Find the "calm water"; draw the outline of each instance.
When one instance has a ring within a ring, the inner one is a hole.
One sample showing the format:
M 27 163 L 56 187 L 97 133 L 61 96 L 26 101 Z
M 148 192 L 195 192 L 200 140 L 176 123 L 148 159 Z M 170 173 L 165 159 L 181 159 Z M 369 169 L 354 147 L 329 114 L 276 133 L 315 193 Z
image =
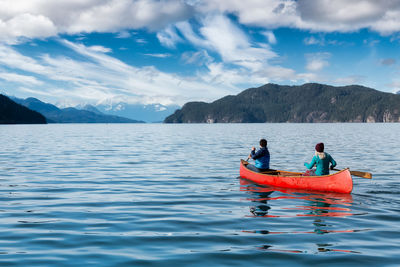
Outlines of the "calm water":
M 367 266 L 400 266 L 400 149 L 399 143 L 400 124 L 233 124 L 197 125 L 130 124 L 62 125 L 34 125 L 0 126 L 0 265 L 39 266 L 57 265 L 136 266 L 260 266 Z M 271 167 L 289 170 L 304 170 L 303 163 L 311 160 L 315 144 L 322 141 L 340 167 L 373 172 L 373 180 L 354 177 L 354 192 L 348 195 L 290 191 L 274 188 L 260 187 L 238 178 L 240 158 L 246 158 L 252 145 L 256 146 L 261 137 L 267 137 L 272 158 Z

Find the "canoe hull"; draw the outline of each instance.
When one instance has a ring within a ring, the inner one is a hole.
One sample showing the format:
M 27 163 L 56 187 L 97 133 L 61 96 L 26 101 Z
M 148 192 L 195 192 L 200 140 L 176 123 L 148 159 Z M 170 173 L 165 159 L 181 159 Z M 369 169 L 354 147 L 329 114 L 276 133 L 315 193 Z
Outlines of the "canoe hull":
M 270 174 L 258 173 L 251 170 L 246 167 L 248 161 L 241 160 L 240 169 L 240 177 L 253 181 L 255 183 L 263 185 L 269 185 L 279 187 L 307 190 L 328 192 L 347 193 L 351 193 L 353 186 L 353 181 L 349 169 L 345 169 L 330 175 L 320 176 L 301 176 L 301 173 L 281 171 L 277 170 L 276 172 Z

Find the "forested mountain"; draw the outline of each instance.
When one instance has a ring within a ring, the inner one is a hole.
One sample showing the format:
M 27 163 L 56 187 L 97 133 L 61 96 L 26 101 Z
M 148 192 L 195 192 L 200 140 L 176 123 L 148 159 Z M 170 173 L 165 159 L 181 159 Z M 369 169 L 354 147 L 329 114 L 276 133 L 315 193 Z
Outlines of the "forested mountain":
M 41 114 L 35 111 L 31 110 L 24 106 L 16 103 L 6 96 L 0 94 L 0 124 L 46 124 L 46 118 Z
M 322 84 L 311 83 L 298 86 L 283 86 L 275 84 L 267 84 L 261 87 L 248 89 L 235 96 L 229 95 L 211 103 L 199 102 L 191 102 L 187 103 L 173 114 L 165 119 L 165 123 L 252 123 L 275 122 L 400 122 L 400 95 L 378 91 L 370 88 L 356 85 L 337 87 Z
M 51 104 L 45 103 L 35 98 L 31 98 L 23 99 L 13 98 L 13 100 L 31 109 L 41 113 L 47 118 L 48 122 L 57 123 L 138 123 L 143 121 L 139 121 L 117 116 L 109 115 L 104 114 L 94 108 L 90 110 L 82 110 L 74 108 L 67 108 L 61 109 Z

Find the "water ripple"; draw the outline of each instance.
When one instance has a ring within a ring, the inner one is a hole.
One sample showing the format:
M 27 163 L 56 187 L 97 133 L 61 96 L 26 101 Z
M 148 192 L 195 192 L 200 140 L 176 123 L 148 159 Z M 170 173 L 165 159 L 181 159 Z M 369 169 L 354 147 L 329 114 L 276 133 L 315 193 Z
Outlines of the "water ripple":
M 398 124 L 385 124 L 384 130 L 377 124 L 281 124 L 171 125 L 156 124 L 142 125 L 42 125 L 0 126 L 2 149 L 0 153 L 0 264 L 16 266 L 90 265 L 101 266 L 245 266 L 349 266 L 396 266 L 400 260 L 399 255 L 400 179 L 398 149 L 387 144 L 397 144 L 397 137 L 391 133 L 400 131 Z M 239 159 L 245 156 L 262 135 L 268 139 L 272 157 L 271 164 L 281 169 L 298 170 L 304 161 L 310 160 L 316 142 L 322 140 L 340 166 L 373 172 L 373 180 L 354 178 L 354 190 L 352 194 L 317 193 L 259 186 L 238 178 Z

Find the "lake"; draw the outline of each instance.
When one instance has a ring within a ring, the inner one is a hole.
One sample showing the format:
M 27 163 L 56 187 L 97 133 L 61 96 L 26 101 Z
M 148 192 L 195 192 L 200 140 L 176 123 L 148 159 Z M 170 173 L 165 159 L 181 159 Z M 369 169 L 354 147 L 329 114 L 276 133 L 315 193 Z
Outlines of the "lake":
M 36 125 L 0 125 L 1 148 L 0 153 L 0 266 L 68 266 L 77 265 L 114 266 L 301 266 L 400 266 L 400 149 L 399 143 L 400 124 L 378 124 L 339 123 L 335 124 L 62 124 Z M 259 138 L 266 138 L 271 155 L 271 168 L 298 171 L 305 171 L 303 163 L 312 159 L 315 143 L 324 142 L 326 151 L 338 162 L 338 168 L 349 167 L 353 170 L 373 172 L 373 180 L 353 177 L 354 187 L 352 194 L 304 192 L 257 186 L 239 178 L 239 163 L 241 158 L 246 159 L 252 146 L 258 147 Z

